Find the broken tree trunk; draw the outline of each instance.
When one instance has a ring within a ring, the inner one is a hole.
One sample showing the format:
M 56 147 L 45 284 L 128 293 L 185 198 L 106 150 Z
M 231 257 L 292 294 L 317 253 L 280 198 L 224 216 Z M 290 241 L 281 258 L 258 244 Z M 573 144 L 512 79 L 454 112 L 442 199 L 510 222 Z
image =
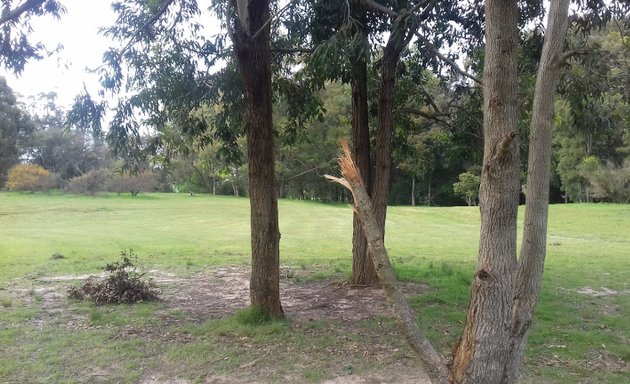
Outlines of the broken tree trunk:
M 406 339 L 420 360 L 424 369 L 432 381 L 437 384 L 447 383 L 448 375 L 447 365 L 418 327 L 413 314 L 399 286 L 389 259 L 383 240 L 382 230 L 377 222 L 372 205 L 359 171 L 353 161 L 347 142 L 342 142 L 343 154 L 338 160 L 343 178 L 326 175 L 328 179 L 338 183 L 350 190 L 355 202 L 355 213 L 360 218 L 367 240 L 372 262 L 380 282 L 391 307 L 394 316 Z

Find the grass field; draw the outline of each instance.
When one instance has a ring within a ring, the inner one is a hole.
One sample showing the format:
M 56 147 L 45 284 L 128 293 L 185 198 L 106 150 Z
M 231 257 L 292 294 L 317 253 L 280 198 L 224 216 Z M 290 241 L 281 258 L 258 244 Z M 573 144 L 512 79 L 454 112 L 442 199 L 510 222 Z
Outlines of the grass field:
M 246 265 L 249 261 L 249 210 L 248 199 L 200 195 L 156 194 L 134 197 L 0 193 L 0 350 L 0 382 L 151 382 L 146 375 L 161 366 L 179 367 L 159 374 L 197 382 L 208 381 L 208 372 L 244 382 L 261 373 L 260 369 L 276 366 L 272 380 L 317 382 L 353 371 L 386 370 L 386 362 L 398 360 L 411 367 L 415 364 L 409 357 L 406 348 L 399 336 L 373 340 L 369 337 L 395 333 L 394 325 L 385 317 L 350 325 L 341 322 L 315 319 L 305 325 L 294 321 L 252 327 L 232 318 L 187 324 L 185 316 L 159 303 L 97 308 L 90 304 L 65 301 L 60 314 L 42 316 L 48 302 L 40 292 L 42 281 L 50 277 L 97 273 L 106 262 L 115 261 L 122 250 L 134 249 L 142 268 L 168 272 L 183 277 L 226 265 Z M 585 204 L 551 206 L 548 252 L 541 300 L 531 337 L 527 361 L 526 382 L 577 383 L 630 383 L 630 205 Z M 420 323 L 441 350 L 447 353 L 462 329 L 478 242 L 479 219 L 478 208 L 391 207 L 388 213 L 386 244 L 400 280 L 429 285 L 428 293 L 410 297 Z M 282 267 L 299 271 L 304 280 L 332 277 L 340 280 L 349 275 L 351 263 L 351 210 L 348 206 L 280 200 L 281 258 Z M 373 362 L 359 354 L 346 357 L 349 362 L 340 367 L 330 352 L 341 336 L 364 348 L 383 343 L 382 361 Z M 128 330 L 167 329 L 170 335 L 180 335 L 169 342 L 145 334 L 141 337 L 117 337 Z M 283 357 L 299 362 L 286 367 L 279 363 Z M 296 351 L 310 350 L 302 359 L 296 357 Z M 357 333 L 371 336 L 353 340 Z M 64 258 L 52 259 L 57 252 Z

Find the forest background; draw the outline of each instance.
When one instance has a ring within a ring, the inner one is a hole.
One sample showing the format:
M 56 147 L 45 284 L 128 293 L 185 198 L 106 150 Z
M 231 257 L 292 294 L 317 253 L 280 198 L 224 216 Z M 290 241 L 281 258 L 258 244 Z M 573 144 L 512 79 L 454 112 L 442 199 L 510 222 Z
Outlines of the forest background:
M 56 92 L 19 98 L 3 80 L 0 85 L 2 121 L 0 147 L 0 185 L 13 190 L 47 190 L 55 188 L 91 195 L 100 191 L 136 194 L 143 191 L 156 191 L 248 195 L 248 185 L 245 140 L 240 137 L 243 127 L 221 127 L 229 123 L 226 114 L 235 112 L 220 102 L 221 98 L 209 98 L 187 112 L 211 128 L 202 134 L 170 117 L 157 121 L 146 113 L 135 120 L 137 137 L 126 137 L 135 144 L 122 151 L 113 131 L 97 129 L 66 106 L 58 105 Z M 577 22 L 570 26 L 567 46 L 584 52 L 572 59 L 561 81 L 556 107 L 550 202 L 578 202 L 601 201 L 627 203 L 630 198 L 630 110 L 627 85 L 630 80 L 629 45 L 623 20 L 610 20 L 597 29 L 584 30 Z M 392 176 L 389 205 L 476 205 L 483 148 L 481 90 L 474 81 L 443 63 L 426 58 L 416 40 L 403 51 L 396 75 Z M 351 138 L 352 90 L 344 74 L 343 30 L 342 26 L 315 45 L 316 29 L 304 30 L 298 40 L 311 42 L 298 49 L 280 45 L 289 33 L 280 34 L 274 43 L 274 58 L 284 69 L 274 72 L 274 125 L 276 129 L 276 187 L 279 197 L 323 201 L 349 201 L 349 194 L 324 180 L 322 175 L 334 173 L 341 138 Z M 538 10 L 521 31 L 519 53 L 521 121 L 519 127 L 524 159 L 537 62 L 543 42 L 543 10 Z M 382 27 L 375 23 L 367 49 L 369 94 L 368 109 L 372 158 L 376 157 L 374 144 L 378 113 L 378 73 L 382 60 Z M 459 44 L 466 36 L 462 34 L 450 40 L 442 35 L 436 38 L 440 48 L 472 75 L 482 72 L 483 46 L 472 44 L 464 50 Z M 225 85 L 214 91 L 226 98 L 229 84 L 238 85 L 234 67 L 228 62 L 221 70 L 214 64 L 185 69 L 195 82 L 204 74 L 206 81 L 223 81 Z M 94 104 L 116 124 L 122 104 L 109 106 Z M 153 88 L 167 81 L 177 88 L 187 83 L 163 77 L 153 78 Z M 295 15 L 283 19 L 279 29 L 295 29 Z M 17 164 L 39 165 L 43 170 L 18 167 L 11 180 L 8 171 Z M 149 103 L 145 93 L 128 94 L 137 103 Z M 226 44 L 224 36 L 218 35 L 206 44 Z M 526 192 L 525 167 L 522 163 L 522 191 Z M 26 174 L 38 171 L 41 177 L 35 182 Z M 305 6 L 301 13 L 318 12 Z M 108 74 L 101 74 L 106 89 Z M 78 104 L 88 95 L 77 96 Z

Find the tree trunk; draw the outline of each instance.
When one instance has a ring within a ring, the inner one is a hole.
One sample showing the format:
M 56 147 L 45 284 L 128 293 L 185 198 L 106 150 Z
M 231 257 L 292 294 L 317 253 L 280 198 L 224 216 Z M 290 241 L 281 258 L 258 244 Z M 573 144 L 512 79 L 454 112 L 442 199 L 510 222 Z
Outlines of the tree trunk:
M 216 183 L 217 185 L 216 176 L 216 171 L 213 166 L 212 168 L 211 166 L 212 182 L 212 195 L 216 195 Z
M 279 240 L 278 211 L 276 191 L 272 115 L 272 99 L 269 40 L 270 29 L 268 22 L 270 15 L 268 0 L 231 0 L 232 9 L 237 15 L 230 24 L 231 33 L 240 73 L 244 85 L 245 115 L 249 172 L 249 191 L 251 210 L 251 228 L 252 270 L 250 284 L 250 293 L 251 305 L 258 307 L 267 315 L 275 317 L 283 317 L 283 312 L 279 297 Z
M 530 130 L 527 187 L 523 239 L 521 245 L 521 252 L 514 285 L 514 298 L 511 334 L 513 339 L 512 346 L 502 383 L 507 384 L 516 383 L 520 373 L 526 344 L 540 289 L 546 252 L 546 247 L 552 143 L 552 133 L 554 112 L 554 98 L 561 74 L 563 60 L 561 56 L 567 29 L 569 0 L 552 1 L 549 10 L 547 26 L 537 77 Z
M 412 177 L 412 181 L 411 196 L 411 205 L 414 206 L 416 205 L 415 196 L 415 177 Z
M 369 135 L 368 114 L 367 65 L 366 61 L 365 46 L 354 46 L 351 56 L 352 123 L 352 136 L 354 159 L 362 175 L 364 175 L 366 185 L 371 187 L 371 178 L 370 139 Z M 368 255 L 366 238 L 359 219 L 356 213 L 353 217 L 353 264 L 352 275 L 350 280 L 351 284 L 364 285 L 372 285 L 378 283 L 378 278 Z M 354 32 L 360 35 L 360 41 L 367 46 L 367 34 L 365 30 L 366 12 L 360 1 L 355 0 L 351 2 L 353 17 L 362 25 Z M 367 190 L 370 195 L 371 190 Z
M 517 88 L 518 9 L 516 0 L 485 0 L 486 24 L 486 44 L 483 83 L 484 99 L 484 156 L 480 192 L 481 229 L 478 262 L 471 288 L 471 297 L 464 332 L 454 349 L 450 380 L 454 383 L 500 383 L 510 350 L 513 291 L 512 278 L 516 265 L 516 226 L 520 187 L 519 178 L 519 154 L 517 130 Z
M 378 125 L 376 141 L 376 165 L 375 173 L 372 183 L 372 202 L 376 219 L 384 240 L 385 232 L 385 224 L 391 177 L 392 159 L 392 142 L 394 127 L 394 99 L 396 72 L 402 50 L 407 46 L 413 34 L 406 31 L 405 23 L 400 23 L 392 31 L 383 52 L 383 57 L 381 61 L 380 76 L 378 114 Z

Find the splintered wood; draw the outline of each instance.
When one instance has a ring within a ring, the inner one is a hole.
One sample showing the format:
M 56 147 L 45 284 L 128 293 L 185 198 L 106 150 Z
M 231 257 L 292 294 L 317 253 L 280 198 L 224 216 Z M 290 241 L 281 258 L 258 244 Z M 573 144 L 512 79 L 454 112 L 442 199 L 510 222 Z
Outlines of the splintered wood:
M 342 155 L 338 160 L 342 178 L 326 175 L 327 179 L 340 184 L 350 190 L 354 198 L 355 208 L 364 230 L 368 243 L 373 264 L 390 306 L 392 312 L 403 334 L 420 361 L 426 372 L 434 383 L 446 383 L 448 378 L 448 370 L 445 362 L 418 327 L 415 321 L 415 317 L 399 287 L 384 244 L 382 230 L 376 220 L 371 201 L 361 178 L 360 173 L 352 159 L 352 155 L 347 142 L 342 140 Z

